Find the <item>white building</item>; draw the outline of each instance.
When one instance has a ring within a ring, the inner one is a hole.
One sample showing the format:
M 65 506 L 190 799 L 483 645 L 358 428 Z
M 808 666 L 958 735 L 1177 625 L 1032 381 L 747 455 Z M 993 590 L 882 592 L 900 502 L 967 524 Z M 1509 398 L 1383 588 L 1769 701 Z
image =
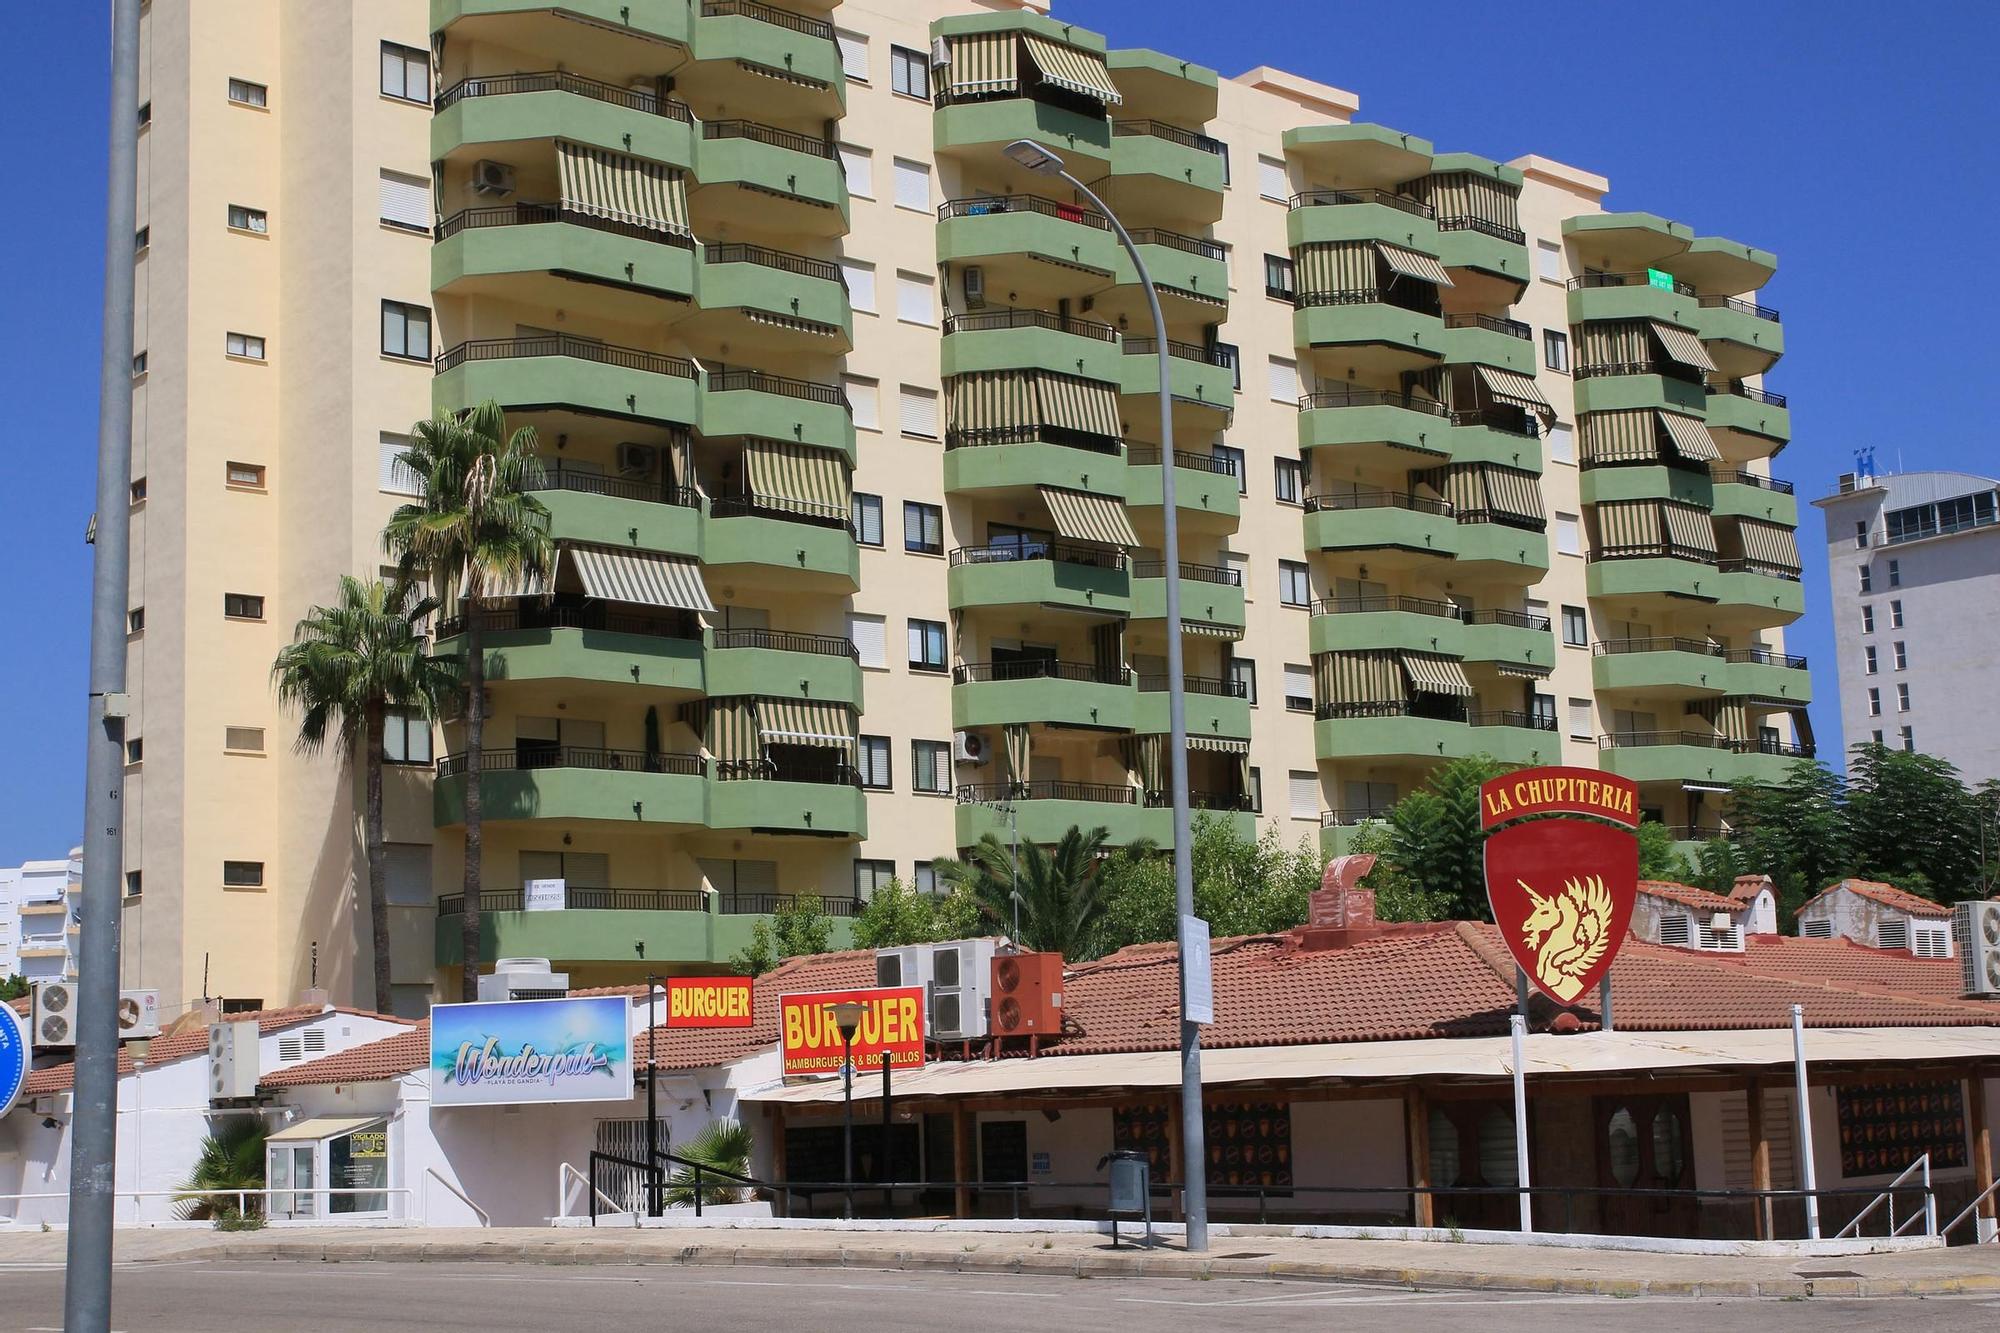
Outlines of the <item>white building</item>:
M 20 873 L 18 868 L 0 869 L 0 981 L 16 975 L 20 972 L 19 944 L 21 927 L 18 899 Z
M 76 979 L 77 971 L 78 908 L 81 890 L 81 849 L 76 849 L 65 859 L 27 861 L 11 873 L 15 876 L 13 895 L 18 922 L 15 937 L 16 969 L 30 981 Z
M 1776 934 L 1776 892 L 1767 876 L 1741 876 L 1728 896 L 1675 882 L 1640 881 L 1631 926 L 1632 935 L 1656 944 L 1714 952 L 1742 952 L 1747 935 Z
M 1804 903 L 1798 911 L 1800 935 L 1811 938 L 1844 938 L 1873 948 L 1908 951 L 1920 958 L 1952 958 L 1951 908 L 1880 882 L 1847 878 Z

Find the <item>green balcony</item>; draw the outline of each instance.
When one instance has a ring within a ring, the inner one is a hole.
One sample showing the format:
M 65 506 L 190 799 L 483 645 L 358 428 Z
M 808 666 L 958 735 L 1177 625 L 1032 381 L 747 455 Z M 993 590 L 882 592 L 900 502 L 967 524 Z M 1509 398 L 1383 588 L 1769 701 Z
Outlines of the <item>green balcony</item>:
M 1812 684 L 1806 658 L 1768 649 L 1741 649 L 1729 653 L 1724 675 L 1729 695 L 1784 700 L 1801 707 L 1811 703 Z
M 1708 472 L 1678 467 L 1644 465 L 1628 466 L 1593 466 L 1580 473 L 1580 499 L 1586 504 L 1646 499 L 1673 500 L 1709 509 L 1715 497 L 1715 488 Z
M 1714 514 L 1719 517 L 1751 518 L 1796 528 L 1798 524 L 1797 500 L 1790 483 L 1777 482 L 1753 473 L 1729 470 L 1717 463 L 1712 486 Z
M 697 419 L 700 394 L 694 364 L 686 359 L 561 335 L 541 335 L 464 342 L 438 358 L 432 401 L 441 410 L 456 411 L 490 398 L 511 411 L 568 407 L 610 417 L 691 423 Z
M 1184 562 L 1180 587 L 1182 621 L 1232 629 L 1240 633 L 1246 625 L 1244 593 L 1232 570 Z M 1165 620 L 1165 566 L 1158 562 L 1135 563 L 1132 585 L 1132 619 L 1137 620 Z
M 703 435 L 710 439 L 753 437 L 799 443 L 838 450 L 852 461 L 855 450 L 854 428 L 850 409 L 840 386 L 749 370 L 711 371 L 700 396 L 700 424 Z
M 1715 596 L 1721 610 L 1735 612 L 1729 619 L 1769 627 L 1787 624 L 1804 614 L 1803 586 L 1796 575 L 1788 577 L 1774 570 L 1743 566 L 1743 561 L 1722 561 L 1714 585 Z
M 946 377 L 984 371 L 1034 368 L 1111 383 L 1119 381 L 1122 359 L 1116 330 L 1108 324 L 1029 309 L 1000 308 L 950 316 L 945 320 L 940 373 Z
M 550 535 L 556 539 L 633 548 L 699 558 L 701 551 L 702 511 L 692 502 L 695 493 L 664 489 L 657 484 L 623 478 L 568 472 L 560 461 L 548 464 L 542 488 L 535 493 L 550 515 Z
M 774 780 L 721 780 L 711 775 L 708 781 L 708 826 L 714 829 L 806 834 L 847 839 L 866 838 L 868 829 L 865 795 L 858 786 L 844 783 Z
M 1704 640 L 1664 637 L 1612 640 L 1594 645 L 1592 662 L 1593 688 L 1601 692 L 1638 693 L 1677 697 L 1695 696 L 1718 697 L 1729 692 L 1728 664 L 1721 650 L 1712 647 Z
M 1460 412 L 1453 416 L 1456 422 L 1444 436 L 1454 463 L 1483 462 L 1540 472 L 1544 463 L 1540 436 L 1524 432 L 1525 424 L 1503 419 L 1499 413 Z
M 862 672 L 851 644 L 845 638 L 760 629 L 714 629 L 704 657 L 705 692 L 714 697 L 744 696 L 795 697 L 860 706 L 863 695 Z
M 695 187 L 689 199 L 703 235 L 716 234 L 723 226 L 837 238 L 848 231 L 849 207 L 843 172 L 832 145 L 812 136 L 742 120 L 704 121 L 696 150 Z
M 697 755 L 648 755 L 634 751 L 560 749 L 536 757 L 537 768 L 518 767 L 522 760 L 513 748 L 488 747 L 481 790 L 482 816 L 485 821 L 556 820 L 613 824 L 632 830 L 642 825 L 701 826 L 705 817 L 703 762 Z M 451 771 L 454 755 L 439 763 L 440 775 L 433 786 L 433 817 L 437 828 L 463 824 L 466 775 Z
M 1316 604 L 1308 628 L 1311 654 L 1339 651 L 1390 650 L 1417 651 L 1461 658 L 1467 629 L 1455 608 L 1448 603 L 1410 597 L 1386 596 L 1323 601 Z
M 1136 694 L 1129 676 L 1083 663 L 1059 662 L 1041 663 L 965 663 L 953 670 L 952 726 L 958 729 L 1038 722 L 1080 727 L 1132 731 Z
M 938 262 L 983 265 L 990 293 L 1020 292 L 1025 300 L 1059 284 L 1065 291 L 1085 275 L 1060 269 L 1081 269 L 1100 274 L 1112 272 L 1123 251 L 1103 217 L 1078 205 L 1059 203 L 1029 195 L 992 195 L 950 200 L 940 208 L 936 240 Z
M 1301 449 L 1338 448 L 1338 462 L 1408 468 L 1438 464 L 1454 456 L 1455 431 L 1450 414 L 1438 403 L 1367 389 L 1326 388 L 1304 396 L 1298 418 L 1298 438 Z
M 1235 476 L 1211 456 L 1176 450 L 1174 476 L 1176 511 L 1195 531 L 1234 532 L 1240 517 L 1240 494 Z M 1160 450 L 1134 445 L 1128 449 L 1128 492 L 1125 500 L 1130 509 L 1156 508 L 1164 504 L 1163 478 Z
M 571 900 L 610 904 L 553 911 L 520 911 L 520 891 L 482 894 L 481 957 L 532 957 L 549 959 L 558 967 L 587 963 L 630 963 L 642 956 L 647 966 L 663 963 L 724 963 L 750 945 L 755 923 L 771 921 L 769 915 L 718 911 L 716 900 L 702 891 L 574 889 Z M 456 968 L 462 960 L 462 916 L 457 910 L 439 912 L 433 948 L 438 966 Z M 843 949 L 852 945 L 852 922 L 847 917 L 834 918 L 828 948 Z M 463 899 L 455 895 L 440 902 L 440 908 L 456 908 Z
M 837 527 L 829 521 L 803 521 L 777 510 L 720 497 L 711 502 L 710 515 L 704 527 L 703 557 L 711 582 L 741 578 L 761 587 L 767 580 L 796 590 L 850 593 L 858 586 L 859 549 L 844 519 Z
M 1378 820 L 1368 821 L 1358 820 L 1335 824 L 1323 823 L 1319 831 L 1318 842 L 1320 854 L 1323 858 L 1329 859 L 1349 854 L 1354 851 L 1365 830 L 1372 832 L 1382 821 Z
M 1766 373 L 1785 353 L 1784 331 L 1777 311 L 1742 298 L 1702 296 L 1694 325 L 1721 373 L 1737 378 Z
M 1726 456 L 1737 460 L 1774 454 L 1790 440 L 1792 431 L 1787 401 L 1784 396 L 1741 384 L 1729 384 L 1709 392 L 1704 402 L 1708 424 L 1717 435 L 1718 444 Z
M 1213 119 L 1217 111 L 1219 81 L 1218 71 L 1157 51 L 1140 47 L 1106 51 L 1107 69 L 1128 105 L 1172 107 L 1174 114 L 1198 125 Z
M 1690 330 L 1698 328 L 1698 302 L 1692 287 L 1663 273 L 1656 279 L 1645 271 L 1626 273 L 1590 273 L 1573 280 L 1567 295 L 1568 320 L 1573 326 L 1595 321 L 1656 320 Z
M 574 25 L 578 39 L 602 39 L 599 30 L 610 30 L 683 46 L 690 42 L 692 6 L 654 4 L 634 5 L 628 0 L 565 0 L 564 4 L 535 3 L 530 0 L 430 0 L 431 31 L 443 32 L 462 20 L 513 16 L 540 17 L 560 16 L 584 20 Z M 551 30 L 560 34 L 572 25 L 560 24 Z
M 702 644 L 698 638 L 668 632 L 682 627 L 638 613 L 612 612 L 602 608 L 549 608 L 483 610 L 485 669 L 488 682 L 533 681 L 570 681 L 603 683 L 698 693 L 704 689 Z M 463 655 L 463 640 L 454 632 L 440 637 L 438 651 L 444 655 Z
M 1186 127 L 1155 120 L 1122 118 L 1112 122 L 1110 187 L 1120 211 L 1128 215 L 1208 224 L 1220 219 L 1222 213 L 1225 170 L 1222 145 L 1216 140 Z
M 818 328 L 798 331 L 792 341 L 798 348 L 838 353 L 852 346 L 852 311 L 838 264 L 756 245 L 711 242 L 703 247 L 698 280 L 698 301 L 704 312 L 740 313 L 754 320 L 759 316 L 775 316 L 781 321 L 804 321 Z M 740 336 L 761 331 L 754 327 L 744 327 Z M 763 327 L 784 329 L 765 320 Z
M 1044 544 L 958 548 L 951 553 L 947 584 L 950 609 L 1050 607 L 1111 617 L 1128 615 L 1132 604 L 1128 559 L 1122 554 L 1060 542 Z
M 830 22 L 750 0 L 722 0 L 691 7 L 696 15 L 693 21 L 693 53 L 705 67 L 747 65 L 756 68 L 730 70 L 726 91 L 735 91 L 739 102 L 775 103 L 788 114 L 839 117 L 845 105 L 845 78 Z
M 984 171 L 999 171 L 1002 151 L 1010 142 L 1025 139 L 1048 148 L 1062 156 L 1071 172 L 1088 181 L 1103 176 L 1110 169 L 1112 140 L 1110 120 L 1023 97 L 943 105 L 933 113 L 933 149 L 939 154 L 957 154 Z
M 1287 130 L 1282 135 L 1285 158 L 1302 163 L 1315 178 L 1343 188 L 1388 188 L 1426 174 L 1430 170 L 1434 146 L 1428 140 L 1373 123 L 1320 123 Z
M 1704 384 L 1670 375 L 1649 372 L 1632 374 L 1580 374 L 1573 385 L 1577 413 L 1628 409 L 1660 409 L 1702 417 L 1712 398 Z
M 1691 227 L 1640 211 L 1575 215 L 1562 220 L 1562 236 L 1569 242 L 1581 266 L 1611 272 L 1642 272 L 1654 268 L 1669 269 L 1695 238 Z
M 1367 759 L 1443 759 L 1485 755 L 1509 764 L 1552 762 L 1561 756 L 1558 734 L 1524 725 L 1471 725 L 1467 722 L 1402 715 L 1379 717 L 1318 719 L 1314 722 L 1316 753 L 1320 760 Z
M 1294 344 L 1327 353 L 1325 364 L 1382 374 L 1421 369 L 1441 361 L 1444 352 L 1443 323 L 1441 315 L 1403 308 L 1379 299 L 1345 303 L 1343 294 L 1329 294 L 1343 299 L 1341 304 L 1311 304 L 1319 294 L 1301 293 L 1302 304 L 1293 315 Z
M 1157 288 L 1165 316 L 1173 325 L 1184 319 L 1210 323 L 1222 320 L 1229 294 L 1226 249 L 1219 242 L 1159 228 L 1140 228 L 1131 235 Z M 1130 256 L 1120 247 L 1115 258 L 1114 270 L 1118 284 L 1129 287 L 1138 285 L 1137 271 Z
M 441 162 L 470 148 L 465 157 L 495 157 L 522 165 L 515 156 L 523 145 L 533 144 L 536 156 L 550 156 L 552 141 L 563 140 L 687 169 L 695 163 L 693 120 L 683 103 L 573 74 L 550 72 L 470 77 L 440 92 L 430 128 L 431 159 Z
M 1592 598 L 1657 597 L 1713 602 L 1717 598 L 1720 582 L 1718 571 L 1713 562 L 1662 555 L 1590 561 L 1586 573 L 1587 595 Z
M 1446 267 L 1469 271 L 1509 283 L 1516 297 L 1531 278 L 1525 233 L 1487 218 L 1446 215 L 1437 219 L 1439 230 L 1437 256 Z M 1518 191 L 1524 182 L 1520 170 L 1470 153 L 1436 154 L 1430 168 L 1432 174 L 1464 172 L 1487 178 Z
M 1362 189 L 1314 189 L 1299 194 L 1287 215 L 1287 243 L 1292 250 L 1308 244 L 1359 241 L 1381 241 L 1436 257 L 1440 234 L 1428 206 L 1388 190 Z
M 1462 656 L 1467 662 L 1524 664 L 1544 668 L 1552 667 L 1555 660 L 1555 641 L 1547 618 L 1520 612 L 1497 610 L 1472 611 L 1462 631 Z
M 1043 485 L 1083 490 L 1124 500 L 1128 490 L 1128 468 L 1123 452 L 1109 452 L 1031 439 L 1013 443 L 947 448 L 944 454 L 944 489 L 951 494 L 984 491 L 1030 492 Z
M 1012 821 L 1006 812 L 969 801 L 960 802 L 953 813 L 956 846 L 970 848 L 990 833 L 1007 846 L 1017 834 L 1022 843 L 1057 844 L 1071 828 L 1106 828 L 1110 845 L 1123 846 L 1148 838 L 1161 841 L 1154 815 L 1171 812 L 1150 810 L 1136 802 L 1137 790 L 1126 785 L 1047 782 L 1030 783 L 1027 796 L 1010 796 L 1004 784 L 976 784 L 961 789 L 976 800 L 1006 801 L 1014 807 Z M 1170 830 L 1163 842 L 1171 845 Z
M 1518 321 L 1487 315 L 1463 314 L 1446 316 L 1443 347 L 1446 361 L 1455 364 L 1472 363 L 1511 370 L 1532 377 L 1537 369 L 1537 355 L 1530 327 Z
M 1402 551 L 1421 557 L 1450 558 L 1458 554 L 1465 525 L 1459 525 L 1446 504 L 1385 492 L 1358 495 L 1338 495 L 1309 498 L 1305 520 L 1305 545 L 1309 551 Z
M 1251 710 L 1247 699 L 1235 693 L 1233 682 L 1209 678 L 1189 677 L 1184 691 L 1186 728 L 1188 736 L 1246 740 L 1250 738 Z M 1133 728 L 1137 733 L 1167 735 L 1171 731 L 1170 700 L 1166 677 L 1142 677 L 1137 694 Z
M 1802 756 L 1779 746 L 1767 752 L 1754 749 L 1739 752 L 1721 739 L 1705 732 L 1658 732 L 1620 733 L 1600 738 L 1599 768 L 1640 783 L 1678 784 L 1687 782 L 1723 784 L 1748 783 L 1776 785 Z
M 442 221 L 432 253 L 432 285 L 436 291 L 477 294 L 494 290 L 487 280 L 532 274 L 556 275 L 560 280 L 594 282 L 685 302 L 695 290 L 693 247 L 669 242 L 665 235 L 643 236 L 592 216 L 549 205 L 520 205 L 466 210 Z
M 1225 425 L 1233 408 L 1235 371 L 1222 352 L 1176 340 L 1169 340 L 1168 372 L 1170 392 L 1175 400 L 1177 422 L 1183 408 L 1207 409 L 1214 417 L 1216 430 Z M 1129 397 L 1156 396 L 1159 389 L 1158 361 L 1155 338 L 1127 336 L 1123 341 L 1117 376 L 1121 393 Z M 1135 407 L 1153 404 L 1131 404 Z

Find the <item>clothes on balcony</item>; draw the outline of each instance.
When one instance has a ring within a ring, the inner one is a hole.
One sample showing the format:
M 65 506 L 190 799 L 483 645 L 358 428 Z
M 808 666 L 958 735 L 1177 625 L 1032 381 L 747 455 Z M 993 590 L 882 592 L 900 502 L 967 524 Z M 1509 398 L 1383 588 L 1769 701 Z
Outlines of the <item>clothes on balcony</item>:
M 1016 93 L 1019 86 L 1017 33 L 1011 31 L 949 35 L 943 39 L 943 88 L 950 97 L 958 98 L 981 94 Z
M 1111 80 L 1104 55 L 1063 44 L 1037 34 L 1023 32 L 1021 36 L 1024 54 L 1044 81 L 1111 106 L 1122 104 L 1122 97 Z
M 1049 509 L 1058 533 L 1065 538 L 1115 547 L 1134 548 L 1141 544 L 1120 501 L 1110 497 L 1056 487 L 1045 486 L 1038 488 Z
M 1742 519 L 1737 522 L 1744 558 L 1759 564 L 1780 568 L 1795 576 L 1801 572 L 1801 562 L 1794 530 L 1785 526 L 1752 519 Z
M 578 544 L 565 550 L 572 568 L 579 574 L 585 595 L 609 601 L 713 614 L 717 609 L 708 592 L 697 562 L 689 558 L 640 550 Z
M 1675 326 L 1658 321 L 1650 321 L 1650 327 L 1668 358 L 1690 368 L 1703 371 L 1716 371 L 1716 367 L 1699 338 L 1693 333 Z
M 691 234 L 684 174 L 674 167 L 629 155 L 559 140 L 557 144 L 561 201 L 563 208 L 608 220 L 684 236 Z

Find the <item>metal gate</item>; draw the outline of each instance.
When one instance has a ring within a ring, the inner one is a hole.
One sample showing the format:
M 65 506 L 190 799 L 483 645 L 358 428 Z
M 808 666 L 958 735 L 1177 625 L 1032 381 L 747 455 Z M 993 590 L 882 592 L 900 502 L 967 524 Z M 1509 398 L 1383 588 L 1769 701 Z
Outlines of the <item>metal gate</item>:
M 596 1151 L 636 1161 L 646 1161 L 646 1120 L 642 1119 L 598 1121 L 596 1129 Z M 610 1164 L 602 1167 L 594 1184 L 626 1212 L 639 1213 L 645 1210 L 644 1174 L 637 1169 Z M 671 1151 L 669 1121 L 661 1120 L 657 1122 L 657 1148 L 662 1152 Z

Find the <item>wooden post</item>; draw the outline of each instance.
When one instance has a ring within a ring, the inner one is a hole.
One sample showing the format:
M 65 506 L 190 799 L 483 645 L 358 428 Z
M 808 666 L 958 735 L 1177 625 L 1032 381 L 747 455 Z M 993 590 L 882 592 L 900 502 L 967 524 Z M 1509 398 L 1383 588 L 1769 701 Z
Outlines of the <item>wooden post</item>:
M 971 1135 L 973 1131 L 973 1118 L 962 1103 L 958 1103 L 952 1109 L 953 1141 L 953 1178 L 956 1183 L 954 1191 L 954 1217 L 962 1219 L 972 1217 L 972 1191 L 968 1183 L 972 1168 Z
M 1748 1082 L 1745 1089 L 1748 1127 L 1751 1146 L 1750 1185 L 1755 1190 L 1771 1189 L 1771 1146 L 1765 1128 L 1763 1088 L 1754 1078 Z M 1767 1196 L 1756 1199 L 1753 1207 L 1755 1235 L 1758 1240 L 1768 1240 L 1774 1237 L 1772 1201 Z
M 1994 1184 L 1994 1171 L 1991 1130 L 1989 1126 L 1984 1072 L 1975 1066 L 1968 1078 L 1967 1107 L 1972 1136 L 1971 1140 L 1975 1195 L 1987 1190 Z M 1981 1241 L 1993 1230 L 1996 1217 L 1996 1200 L 1989 1195 L 1975 1210 L 1975 1238 Z
M 1432 1183 L 1430 1179 L 1429 1109 L 1427 1099 L 1421 1085 L 1411 1084 L 1405 1089 L 1407 1176 L 1412 1189 L 1428 1189 Z M 1428 1193 L 1412 1193 L 1412 1224 L 1417 1227 L 1434 1226 L 1433 1196 Z
M 783 1181 L 787 1180 L 785 1108 L 780 1104 L 769 1107 L 772 1133 L 772 1175 L 774 1180 Z M 789 1216 L 790 1195 L 788 1190 L 778 1189 L 771 1200 L 774 1215 L 781 1218 Z

